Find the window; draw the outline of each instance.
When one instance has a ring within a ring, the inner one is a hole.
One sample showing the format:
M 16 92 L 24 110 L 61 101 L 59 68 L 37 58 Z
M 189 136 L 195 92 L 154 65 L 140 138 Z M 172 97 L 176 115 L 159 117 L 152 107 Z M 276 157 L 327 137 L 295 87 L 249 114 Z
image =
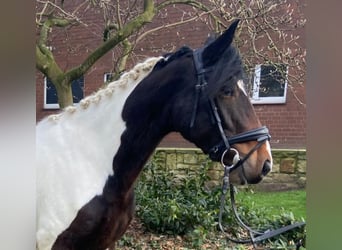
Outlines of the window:
M 107 84 L 111 82 L 112 80 L 112 78 L 114 74 L 112 73 L 104 73 L 104 83 Z
M 125 71 L 123 71 L 120 73 L 110 72 L 104 73 L 104 84 L 108 84 L 115 81 L 119 79 Z
M 59 108 L 57 94 L 55 86 L 52 84 L 51 80 L 45 77 L 44 80 L 44 108 L 47 109 L 57 109 Z M 82 77 L 78 79 L 73 81 L 72 83 L 73 103 L 78 103 L 84 96 L 83 92 L 84 86 L 84 78 L 82 75 Z
M 269 104 L 284 103 L 286 102 L 287 82 L 287 73 L 288 69 L 285 64 L 279 64 L 275 65 L 256 65 L 252 79 L 251 94 L 251 100 L 253 104 Z

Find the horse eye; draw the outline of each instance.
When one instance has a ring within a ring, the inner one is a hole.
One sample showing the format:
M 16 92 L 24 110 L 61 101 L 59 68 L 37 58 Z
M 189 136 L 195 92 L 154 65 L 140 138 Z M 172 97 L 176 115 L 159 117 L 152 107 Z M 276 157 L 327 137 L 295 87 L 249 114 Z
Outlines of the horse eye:
M 221 90 L 224 95 L 229 96 L 233 96 L 234 94 L 234 90 L 228 87 L 223 87 Z

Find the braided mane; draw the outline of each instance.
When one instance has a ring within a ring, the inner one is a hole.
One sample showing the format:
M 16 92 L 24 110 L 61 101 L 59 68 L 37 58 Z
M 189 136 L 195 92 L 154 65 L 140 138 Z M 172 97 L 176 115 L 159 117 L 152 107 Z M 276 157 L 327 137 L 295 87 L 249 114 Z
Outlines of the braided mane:
M 111 98 L 118 88 L 123 89 L 130 87 L 135 87 L 145 77 L 150 73 L 155 65 L 162 57 L 154 57 L 146 59 L 143 63 L 138 63 L 131 71 L 125 73 L 117 80 L 109 83 L 107 86 L 100 89 L 97 92 L 82 99 L 79 103 L 74 106 L 69 106 L 57 114 L 50 115 L 45 119 L 56 122 L 65 114 L 73 114 L 77 112 L 81 112 L 88 109 L 92 105 L 98 105 L 99 103 L 107 98 Z

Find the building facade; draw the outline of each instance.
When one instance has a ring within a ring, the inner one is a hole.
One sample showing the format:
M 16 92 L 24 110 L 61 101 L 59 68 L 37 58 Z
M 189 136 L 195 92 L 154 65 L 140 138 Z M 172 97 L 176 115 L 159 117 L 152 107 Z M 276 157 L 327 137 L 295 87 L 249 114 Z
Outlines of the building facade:
M 254 107 L 263 125 L 268 127 L 272 136 L 271 147 L 279 149 L 304 149 L 306 145 L 306 119 L 305 90 L 306 82 L 302 84 L 283 85 L 282 89 L 275 88 L 275 100 L 269 100 L 257 90 L 251 95 Z M 98 23 L 102 20 L 101 14 L 89 11 L 85 18 L 92 21 L 87 27 L 75 26 L 65 29 L 57 29 L 49 36 L 50 47 L 57 61 L 62 69 L 68 69 L 79 64 L 94 48 L 103 41 L 103 27 Z M 157 56 L 174 51 L 184 45 L 194 48 L 201 47 L 211 32 L 207 25 L 202 21 L 196 21 L 165 29 L 150 34 L 135 46 L 133 56 L 128 63 L 128 71 L 132 66 L 150 56 Z M 112 71 L 116 52 L 113 50 L 97 61 L 85 75 L 75 83 L 75 101 L 94 92 L 99 88 L 103 86 L 107 76 Z M 60 112 L 57 106 L 53 88 L 43 74 L 37 71 L 36 76 L 36 106 L 37 122 L 47 115 Z M 191 143 L 187 142 L 178 133 L 171 133 L 161 142 L 160 147 L 180 147 L 184 148 L 195 147 Z M 166 20 L 178 20 L 180 12 L 171 8 L 166 13 L 162 13 L 156 17 L 149 27 L 156 27 Z M 256 65 L 255 74 L 251 83 L 259 87 L 266 84 L 261 82 L 263 73 L 267 68 Z M 296 31 L 300 36 L 299 43 L 305 44 L 304 28 Z

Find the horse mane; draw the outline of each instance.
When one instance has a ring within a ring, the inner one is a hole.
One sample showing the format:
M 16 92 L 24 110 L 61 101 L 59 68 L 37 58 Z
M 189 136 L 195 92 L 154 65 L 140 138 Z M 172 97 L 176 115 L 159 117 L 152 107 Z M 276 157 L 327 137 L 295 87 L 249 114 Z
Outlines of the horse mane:
M 60 117 L 66 113 L 69 114 L 73 114 L 76 112 L 81 112 L 87 109 L 91 105 L 98 104 L 106 97 L 111 97 L 117 88 L 126 88 L 129 86 L 136 85 L 141 82 L 142 79 L 150 73 L 159 61 L 166 61 L 164 60 L 160 60 L 164 57 L 152 57 L 147 59 L 143 62 L 138 64 L 131 70 L 121 75 L 119 79 L 115 81 L 111 82 L 106 86 L 101 88 L 96 92 L 82 99 L 77 105 L 73 106 L 69 106 L 65 108 L 59 113 L 50 115 L 46 117 L 47 120 L 57 122 L 60 118 Z
M 163 68 L 164 67 L 176 59 L 177 59 L 183 56 L 188 53 L 191 53 L 192 55 L 193 50 L 187 46 L 183 46 L 178 50 L 174 52 L 164 54 L 163 56 L 164 60 L 160 60 L 155 66 L 155 69 Z

